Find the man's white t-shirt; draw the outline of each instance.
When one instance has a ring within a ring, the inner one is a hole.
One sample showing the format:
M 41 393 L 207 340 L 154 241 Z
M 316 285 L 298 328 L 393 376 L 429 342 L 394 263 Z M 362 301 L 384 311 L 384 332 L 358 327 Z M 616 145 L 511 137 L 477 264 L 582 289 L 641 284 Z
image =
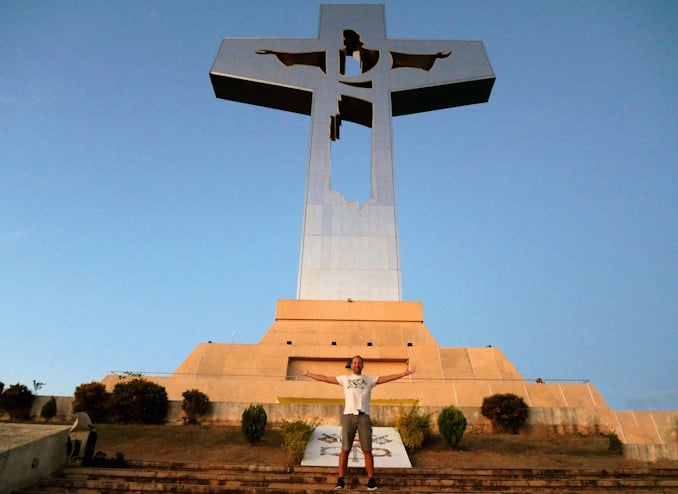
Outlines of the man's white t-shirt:
M 353 374 L 351 375 L 344 375 L 336 376 L 337 380 L 344 390 L 345 402 L 344 414 L 357 414 L 361 412 L 370 415 L 370 408 L 371 390 L 377 384 L 378 376 L 357 375 Z

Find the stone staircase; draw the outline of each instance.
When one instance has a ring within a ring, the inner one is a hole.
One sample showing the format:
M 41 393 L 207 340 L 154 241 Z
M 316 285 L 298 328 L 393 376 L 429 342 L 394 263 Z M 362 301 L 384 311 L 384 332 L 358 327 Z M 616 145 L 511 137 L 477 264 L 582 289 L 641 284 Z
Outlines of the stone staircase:
M 29 488 L 20 489 L 16 494 L 69 493 L 83 494 L 92 493 L 147 493 L 162 492 L 288 494 L 316 493 L 333 491 L 336 475 L 336 468 L 321 467 L 213 464 L 128 461 L 125 468 L 68 467 L 55 476 Z M 531 493 L 657 493 L 678 493 L 678 468 L 656 468 L 646 466 L 637 468 L 627 468 L 611 471 L 587 469 L 378 469 L 379 493 L 482 493 L 486 494 Z M 366 491 L 366 480 L 363 469 L 349 469 L 345 491 Z

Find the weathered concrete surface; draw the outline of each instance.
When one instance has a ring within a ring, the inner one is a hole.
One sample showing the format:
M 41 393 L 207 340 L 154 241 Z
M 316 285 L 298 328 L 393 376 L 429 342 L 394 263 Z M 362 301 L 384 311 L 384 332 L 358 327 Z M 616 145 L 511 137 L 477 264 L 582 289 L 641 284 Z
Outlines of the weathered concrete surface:
M 41 479 L 49 476 L 65 467 L 67 463 L 67 446 L 69 426 L 0 423 L 0 494 L 8 494 L 14 490 L 35 483 Z
M 678 416 L 678 412 L 653 412 L 619 411 L 614 413 L 619 425 L 617 432 L 624 445 L 625 456 L 642 461 L 652 462 L 662 458 L 669 458 L 678 460 L 678 438 L 674 422 Z

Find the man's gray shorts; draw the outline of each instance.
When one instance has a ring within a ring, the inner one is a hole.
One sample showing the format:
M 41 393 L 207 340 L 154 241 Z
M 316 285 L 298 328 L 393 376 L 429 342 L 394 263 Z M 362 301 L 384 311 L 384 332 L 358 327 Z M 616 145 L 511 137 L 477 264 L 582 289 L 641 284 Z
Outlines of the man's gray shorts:
M 371 452 L 372 446 L 372 428 L 370 416 L 366 414 L 352 415 L 354 414 L 344 414 L 341 419 L 342 431 L 342 451 L 351 451 L 356 432 L 358 431 L 361 448 L 364 452 Z

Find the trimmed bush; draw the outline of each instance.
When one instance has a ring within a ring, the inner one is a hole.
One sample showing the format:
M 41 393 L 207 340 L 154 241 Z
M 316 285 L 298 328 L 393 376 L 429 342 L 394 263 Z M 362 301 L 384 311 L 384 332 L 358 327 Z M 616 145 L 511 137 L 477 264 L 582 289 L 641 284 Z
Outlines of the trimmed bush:
M 123 381 L 115 385 L 111 399 L 111 412 L 115 420 L 120 423 L 162 424 L 164 420 L 169 406 L 167 393 L 164 387 L 141 378 L 135 378 L 128 381 Z
M 242 415 L 242 423 L 241 425 L 242 431 L 250 444 L 255 444 L 261 441 L 264 434 L 267 423 L 267 415 L 262 405 L 260 404 L 250 404 L 244 411 Z
M 40 414 L 41 417 L 48 421 L 55 417 L 57 413 L 57 407 L 56 400 L 53 395 L 48 401 L 44 403 L 41 409 Z
M 398 431 L 405 447 L 410 450 L 421 448 L 431 434 L 431 414 L 421 413 L 418 407 L 414 406 L 407 412 L 400 408 L 395 421 L 395 427 Z
M 438 416 L 437 423 L 440 433 L 447 445 L 452 448 L 457 447 L 464 433 L 467 426 L 467 421 L 463 413 L 453 406 L 448 406 L 450 407 L 443 408 Z
M 26 419 L 30 418 L 30 413 L 34 398 L 33 393 L 24 385 L 18 383 L 10 386 L 0 394 L 0 409 L 4 410 L 9 415 L 11 420 L 18 419 Z
M 524 425 L 527 419 L 529 411 L 527 405 L 522 398 L 514 394 L 497 394 L 484 398 L 481 409 L 482 415 L 490 420 L 495 431 L 512 433 L 516 434 L 520 428 Z
M 210 401 L 208 396 L 202 392 L 196 389 L 194 389 L 185 391 L 182 395 L 183 399 L 181 407 L 186 415 L 183 419 L 184 423 L 192 425 L 199 424 L 199 417 L 207 413 L 210 407 Z
M 318 420 L 308 421 L 301 419 L 294 421 L 287 421 L 283 419 L 280 426 L 280 431 L 283 442 L 282 447 L 285 453 L 287 460 L 290 465 L 300 464 L 304 456 L 307 444 L 315 428 L 318 424 Z
M 106 391 L 106 387 L 100 382 L 93 381 L 89 383 L 84 383 L 75 388 L 74 395 L 74 399 L 72 403 L 72 413 L 83 412 L 87 413 L 93 423 L 102 422 L 106 420 L 109 411 L 111 395 Z
M 614 455 L 623 455 L 624 449 L 624 445 L 616 433 L 612 433 L 605 435 L 608 440 L 608 452 Z

